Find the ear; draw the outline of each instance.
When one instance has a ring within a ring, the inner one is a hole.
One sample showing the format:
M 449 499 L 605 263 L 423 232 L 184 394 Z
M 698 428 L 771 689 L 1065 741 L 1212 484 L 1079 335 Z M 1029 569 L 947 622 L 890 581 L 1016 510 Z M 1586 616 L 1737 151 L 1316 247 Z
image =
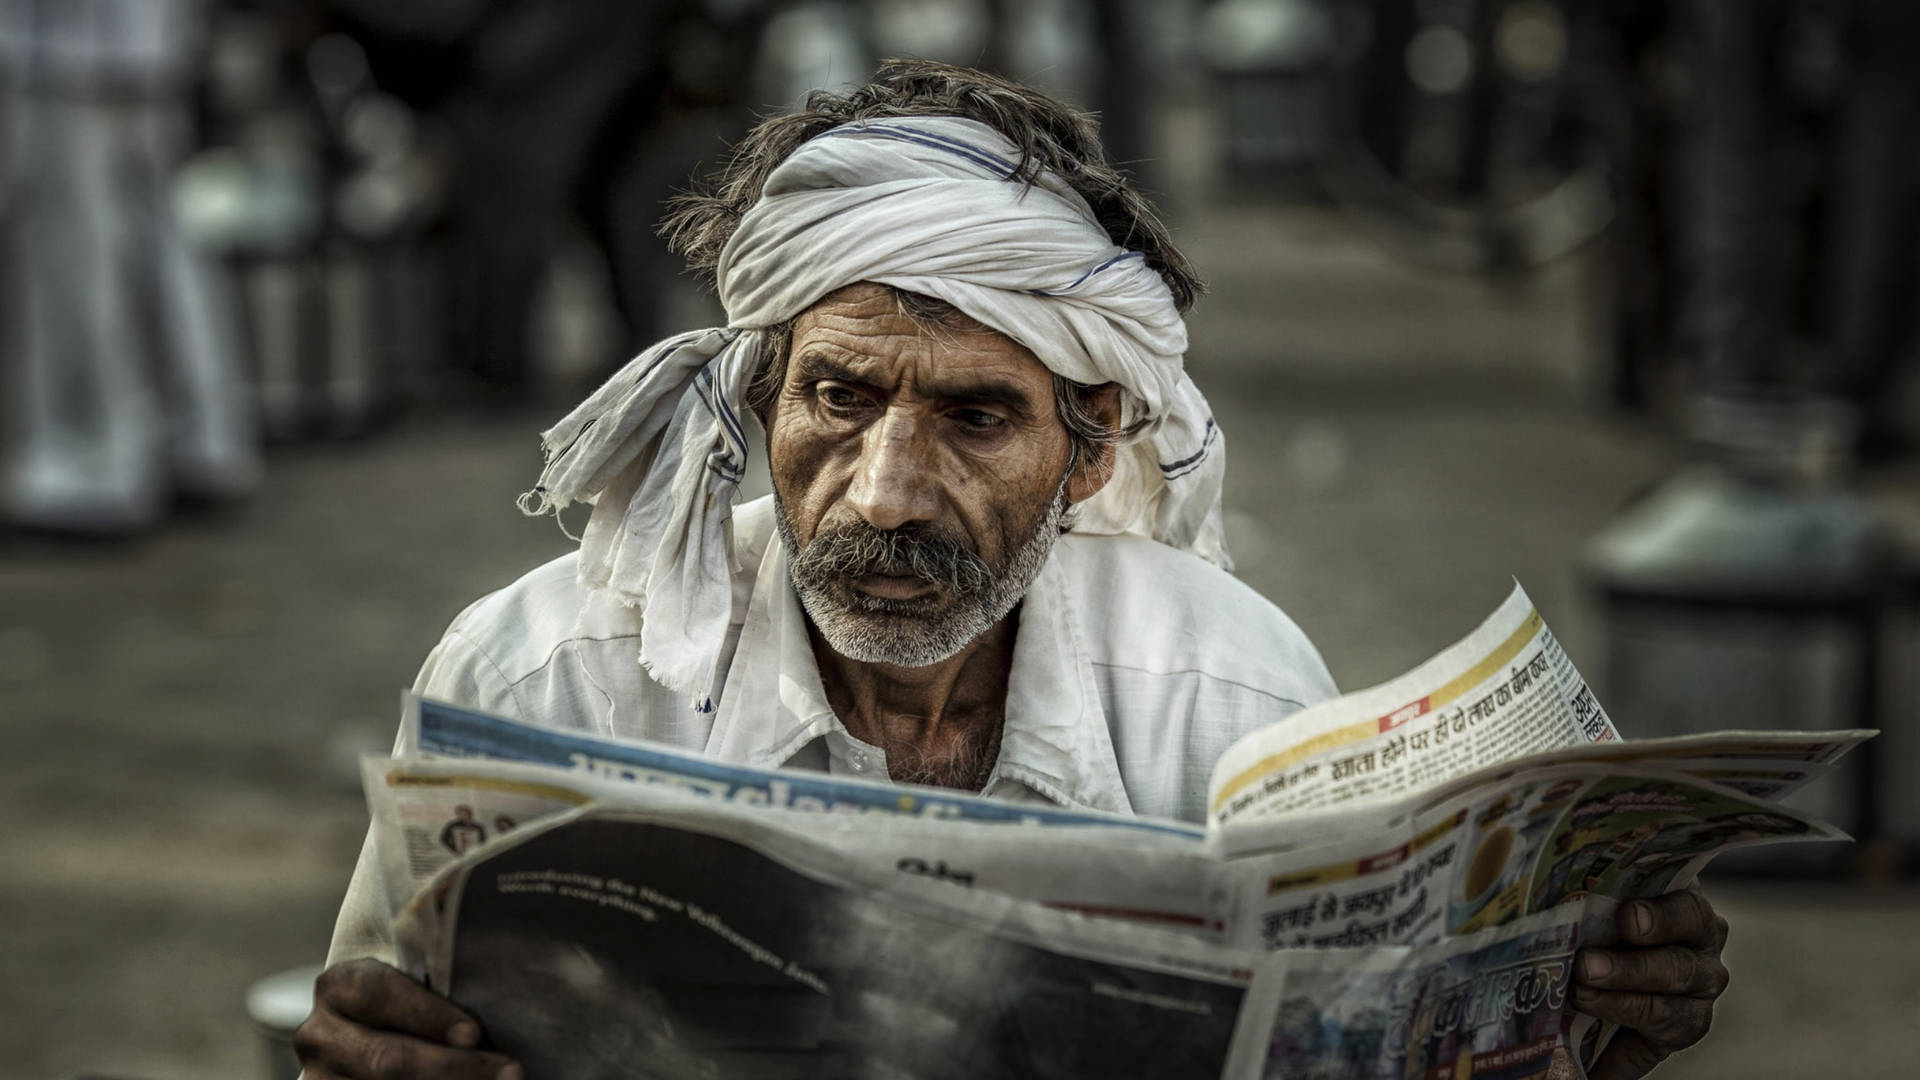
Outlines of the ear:
M 1095 458 L 1078 462 L 1067 482 L 1067 498 L 1074 504 L 1083 503 L 1098 493 L 1111 477 L 1117 451 L 1116 443 L 1104 444 Z M 1105 383 L 1088 391 L 1083 403 L 1107 430 L 1112 431 L 1119 429 L 1121 412 L 1121 387 L 1116 383 Z

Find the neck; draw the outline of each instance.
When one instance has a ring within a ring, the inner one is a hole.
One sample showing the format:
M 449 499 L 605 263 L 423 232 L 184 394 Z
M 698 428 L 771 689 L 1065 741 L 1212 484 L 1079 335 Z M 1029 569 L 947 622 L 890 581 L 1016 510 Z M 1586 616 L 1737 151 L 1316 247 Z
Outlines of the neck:
M 853 736 L 886 750 L 892 778 L 976 790 L 984 783 L 997 751 L 1017 627 L 1018 608 L 951 657 L 926 668 L 854 661 L 835 652 L 809 620 L 809 636 L 828 701 Z

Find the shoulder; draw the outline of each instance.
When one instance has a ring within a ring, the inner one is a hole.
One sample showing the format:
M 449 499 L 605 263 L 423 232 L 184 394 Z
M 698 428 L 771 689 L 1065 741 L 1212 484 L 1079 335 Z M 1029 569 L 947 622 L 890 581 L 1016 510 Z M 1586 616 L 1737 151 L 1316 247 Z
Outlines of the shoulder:
M 704 746 L 711 717 L 689 710 L 687 702 L 652 680 L 638 658 L 644 611 L 581 580 L 579 552 L 572 552 L 533 569 L 510 584 L 475 601 L 454 620 L 421 669 L 414 688 L 420 695 L 544 726 L 642 738 L 695 747 Z M 770 498 L 741 505 L 732 519 L 733 625 L 737 628 L 749 603 L 761 557 L 773 533 Z
M 535 724 L 565 729 L 611 731 L 614 701 L 646 703 L 646 713 L 666 691 L 652 684 L 637 661 L 641 613 L 578 581 L 577 555 L 569 554 L 532 570 L 514 582 L 475 601 L 455 619 L 424 663 L 413 689 L 420 695 Z
M 588 590 L 577 581 L 577 554 L 570 554 L 537 567 L 510 584 L 474 601 L 453 620 L 424 663 L 413 688 L 422 695 L 484 711 L 531 719 L 517 698 L 521 683 L 547 666 L 555 652 L 577 635 L 583 610 L 589 601 Z
M 479 598 L 454 620 L 445 637 L 481 653 L 508 681 L 517 681 L 546 663 L 554 648 L 585 631 L 585 618 L 595 606 L 593 592 L 578 580 L 578 552 L 570 553 L 537 567 L 506 586 Z M 628 632 L 638 634 L 638 619 L 636 615 Z
M 1070 594 L 1081 611 L 1089 658 L 1093 663 L 1145 673 L 1198 675 L 1275 699 L 1274 705 L 1288 712 L 1334 696 L 1335 687 L 1316 648 L 1295 622 L 1275 604 L 1227 572 L 1190 553 L 1138 536 L 1085 536 L 1069 533 L 1056 548 Z
M 626 642 L 636 648 L 644 619 L 643 611 L 581 581 L 579 552 L 575 550 L 535 568 L 506 586 L 478 599 L 457 617 L 447 631 L 445 641 L 478 654 L 506 680 L 517 684 L 552 664 L 558 649 L 582 643 Z M 770 496 L 737 506 L 731 520 L 733 574 L 737 608 L 742 608 L 751 591 L 756 570 L 774 531 Z

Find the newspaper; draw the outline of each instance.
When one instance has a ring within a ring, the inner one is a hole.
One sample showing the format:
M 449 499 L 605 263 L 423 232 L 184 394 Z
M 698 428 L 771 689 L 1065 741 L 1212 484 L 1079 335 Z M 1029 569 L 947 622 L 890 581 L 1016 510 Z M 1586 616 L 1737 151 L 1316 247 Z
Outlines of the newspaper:
M 1580 1076 L 1611 1031 L 1573 1010 L 1567 988 L 1577 948 L 1610 941 L 1616 903 L 1687 886 L 1716 853 L 1741 845 L 1845 839 L 1836 828 L 1779 803 L 1873 733 L 1735 731 L 1651 741 L 1624 741 L 1519 588 L 1477 631 L 1402 678 L 1301 713 L 1232 746 L 1216 768 L 1205 827 L 782 770 L 751 769 L 652 744 L 546 729 L 427 701 L 409 702 L 396 755 L 364 763 L 377 854 L 407 967 L 478 1014 L 492 1038 L 538 1076 L 808 1076 L 1141 1075 L 1224 1077 Z
M 1611 926 L 1590 905 L 1671 886 L 1614 843 L 1663 814 L 1645 794 L 1683 795 L 1702 827 L 1642 842 L 1683 872 L 1717 849 L 1771 835 L 1833 835 L 1782 810 L 1756 832 L 1714 835 L 1726 814 L 1770 814 L 1744 795 L 1701 781 L 1565 767 L 1533 778 L 1533 792 L 1579 782 L 1574 797 L 1517 798 L 1501 817 L 1437 806 L 1442 824 L 1388 850 L 1312 850 L 1242 859 L 1198 858 L 1195 847 L 1094 828 L 1041 829 L 896 818 L 839 821 L 741 806 L 652 785 L 635 790 L 654 810 L 620 810 L 601 797 L 514 829 L 444 868 L 410 904 L 398 935 L 411 967 L 478 1015 L 497 1043 L 539 1075 L 617 1075 L 617 1062 L 651 1061 L 660 1075 L 1130 1075 L 1122 1061 L 1168 1076 L 1400 1076 L 1409 1062 L 1564 1066 L 1589 1055 L 1604 1031 L 1572 1013 L 1565 992 L 1574 950 Z M 1006 855 L 1073 838 L 1025 864 L 1032 871 L 1077 852 L 1083 864 L 1060 877 L 1079 882 L 1088 866 L 1105 883 L 1107 906 L 1094 916 L 1048 903 L 1044 875 L 972 878 L 901 869 L 899 830 L 951 844 L 940 832 L 972 832 L 984 851 Z M 1222 932 L 1201 936 L 1189 921 L 1131 918 L 1186 874 L 1155 875 L 1176 861 L 1193 877 L 1236 886 Z M 1491 884 L 1468 884 L 1501 829 L 1558 800 L 1535 857 L 1504 866 Z M 1595 855 L 1575 888 L 1551 859 L 1556 838 L 1618 815 L 1623 821 L 1576 849 Z M 436 763 L 504 777 L 542 768 L 502 763 Z M 837 843 L 817 829 L 828 821 L 868 845 Z M 1078 1040 L 1064 1033 L 1123 1030 L 1128 1037 Z M 927 1024 L 932 1037 L 896 1041 Z

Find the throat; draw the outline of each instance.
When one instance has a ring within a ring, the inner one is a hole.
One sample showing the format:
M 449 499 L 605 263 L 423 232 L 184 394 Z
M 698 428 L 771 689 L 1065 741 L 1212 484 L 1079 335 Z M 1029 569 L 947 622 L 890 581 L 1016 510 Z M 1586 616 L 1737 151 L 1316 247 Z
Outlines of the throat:
M 885 750 L 891 780 L 974 791 L 986 785 L 1000 749 L 1018 613 L 1009 615 L 955 656 L 939 664 L 913 668 L 853 661 L 834 652 L 817 630 L 810 625 L 813 649 L 830 707 L 854 737 Z

